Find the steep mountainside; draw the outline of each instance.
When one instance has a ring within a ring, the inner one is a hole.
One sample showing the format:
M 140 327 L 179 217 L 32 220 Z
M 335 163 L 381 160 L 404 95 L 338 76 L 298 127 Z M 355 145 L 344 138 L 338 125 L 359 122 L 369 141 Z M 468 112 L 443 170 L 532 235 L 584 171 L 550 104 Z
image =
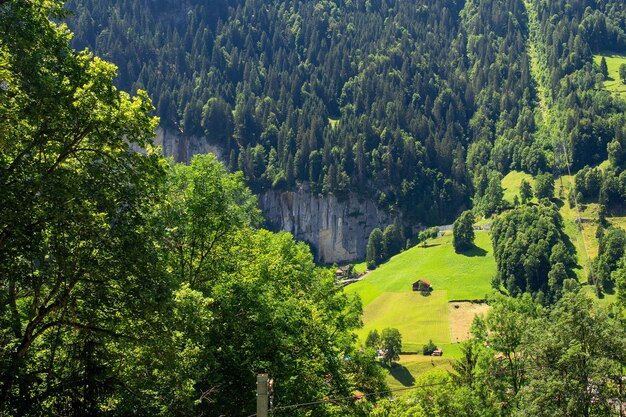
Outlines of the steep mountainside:
M 127 89 L 148 89 L 155 103 L 162 127 L 177 141 L 164 143 L 165 152 L 185 161 L 193 154 L 218 146 L 229 169 L 243 171 L 254 192 L 295 190 L 305 185 L 315 197 L 332 195 L 340 201 L 356 192 L 393 218 L 401 217 L 407 225 L 449 223 L 460 210 L 483 198 L 493 171 L 505 173 L 513 168 L 533 173 L 564 169 L 563 147 L 575 169 L 607 159 L 607 145 L 614 139 L 622 141 L 624 103 L 597 89 L 599 68 L 592 63 L 592 52 L 606 49 L 626 52 L 625 8 L 621 1 L 562 0 L 558 2 L 510 0 L 421 0 L 417 2 L 408 0 L 221 0 L 208 6 L 199 0 L 173 1 L 87 0 L 67 4 L 76 14 L 70 21 L 77 47 L 87 46 L 119 65 L 119 85 Z M 543 129 L 544 119 L 536 104 L 540 101 L 554 110 L 554 129 Z M 548 89 L 550 97 L 538 96 L 538 85 Z M 555 147 L 555 131 L 566 146 Z M 531 62 L 537 63 L 539 76 L 534 79 Z

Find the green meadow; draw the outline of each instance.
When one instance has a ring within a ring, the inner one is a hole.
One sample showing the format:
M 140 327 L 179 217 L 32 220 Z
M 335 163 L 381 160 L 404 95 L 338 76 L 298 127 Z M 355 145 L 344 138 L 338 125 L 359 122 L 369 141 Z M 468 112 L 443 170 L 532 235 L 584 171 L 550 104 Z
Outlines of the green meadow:
M 524 179 L 528 182 L 533 186 L 534 184 L 534 180 L 533 175 L 518 171 L 511 171 L 502 179 L 503 197 L 506 201 L 512 204 L 515 194 L 520 198 L 519 193 L 521 181 Z
M 386 327 L 397 327 L 403 336 L 403 350 L 407 352 L 421 351 L 421 347 L 431 339 L 445 350 L 451 342 L 448 315 L 448 301 L 453 300 L 467 300 L 484 299 L 491 291 L 490 282 L 495 273 L 495 262 L 493 257 L 490 238 L 487 232 L 479 231 L 476 235 L 476 248 L 463 254 L 454 253 L 451 232 L 444 236 L 427 242 L 426 247 L 416 246 L 394 257 L 390 261 L 371 272 L 361 281 L 346 287 L 346 292 L 359 294 L 362 298 L 364 310 L 363 317 L 364 327 L 357 333 L 363 341 L 369 331 L 375 329 L 381 330 Z M 433 292 L 427 296 L 412 291 L 412 283 L 420 279 L 424 279 L 432 284 Z
M 608 54 L 604 55 L 594 55 L 594 62 L 599 65 L 601 61 L 602 56 L 604 56 L 606 60 L 609 74 L 608 80 L 605 80 L 603 84 L 606 90 L 622 96 L 622 98 L 626 98 L 626 85 L 620 80 L 619 73 L 619 68 L 621 64 L 626 64 L 626 56 L 615 54 Z
M 346 292 L 359 294 L 363 303 L 363 327 L 356 333 L 363 342 L 370 330 L 397 327 L 403 336 L 403 353 L 397 364 L 388 370 L 387 381 L 392 389 L 412 386 L 416 378 L 427 373 L 451 370 L 450 361 L 460 356 L 459 342 L 467 331 L 467 324 L 476 312 L 471 308 L 455 310 L 453 300 L 472 300 L 483 299 L 492 292 L 491 281 L 496 272 L 496 268 L 489 233 L 485 231 L 476 231 L 475 248 L 467 253 L 456 254 L 452 246 L 452 234 L 449 230 L 445 235 L 404 251 L 365 276 L 363 280 L 346 287 Z M 598 244 L 595 234 L 598 204 L 581 204 L 581 217 L 591 221 L 583 223 L 584 242 L 576 222 L 578 211 L 562 199 L 557 198 L 562 183 L 566 193 L 571 185 L 571 177 L 563 176 L 555 181 L 555 201 L 559 207 L 564 220 L 565 231 L 576 248 L 579 266 L 576 272 L 581 283 L 585 282 L 590 258 L 597 256 Z M 504 199 L 512 204 L 514 195 L 519 195 L 520 184 L 523 178 L 534 186 L 534 178 L 530 174 L 514 171 L 506 175 L 502 181 Z M 444 357 L 422 356 L 421 347 L 431 339 L 436 345 L 444 350 Z M 420 278 L 432 283 L 433 292 L 426 296 L 412 290 L 412 283 Z M 626 217 L 608 218 L 612 224 L 626 228 Z M 616 295 L 606 295 L 597 302 L 604 304 L 612 302 Z M 358 273 L 366 270 L 366 263 L 354 265 Z M 582 290 L 592 296 L 594 289 L 586 284 Z M 494 219 L 486 219 L 476 224 L 488 224 Z M 473 306 L 469 302 L 460 305 Z

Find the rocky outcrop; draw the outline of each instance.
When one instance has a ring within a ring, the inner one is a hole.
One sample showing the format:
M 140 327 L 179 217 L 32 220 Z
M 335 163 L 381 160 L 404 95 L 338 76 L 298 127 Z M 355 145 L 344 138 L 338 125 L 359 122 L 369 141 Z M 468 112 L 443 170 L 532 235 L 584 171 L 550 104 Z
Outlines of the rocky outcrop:
M 310 243 L 320 262 L 329 263 L 352 261 L 365 258 L 367 241 L 370 233 L 376 227 L 383 228 L 394 221 L 391 216 L 377 207 L 374 201 L 362 197 L 355 193 L 350 193 L 347 199 L 341 201 L 334 196 L 318 196 L 313 194 L 305 187 L 301 187 L 297 190 L 282 192 L 273 190 L 267 191 L 259 196 L 259 203 L 273 230 L 283 230 L 292 233 L 296 239 Z
M 189 136 L 182 136 L 176 131 L 159 127 L 156 132 L 156 137 L 154 141 L 155 145 L 160 146 L 165 157 L 173 157 L 175 161 L 180 162 L 189 163 L 193 155 L 211 153 L 215 154 L 220 161 L 225 162 L 225 156 L 222 148 L 203 137 Z
M 260 206 L 270 228 L 276 231 L 283 230 L 292 233 L 297 240 L 306 241 L 311 245 L 318 261 L 325 263 L 346 262 L 365 258 L 367 241 L 370 233 L 376 227 L 382 228 L 393 222 L 392 216 L 377 207 L 374 201 L 351 192 L 346 199 L 340 200 L 333 195 L 319 196 L 314 194 L 304 185 L 293 191 L 283 191 L 269 190 L 258 196 Z M 156 132 L 155 145 L 161 146 L 163 154 L 168 157 L 173 157 L 175 161 L 189 163 L 194 154 L 214 153 L 221 161 L 225 162 L 224 150 L 202 137 L 184 136 L 175 131 L 159 127 Z

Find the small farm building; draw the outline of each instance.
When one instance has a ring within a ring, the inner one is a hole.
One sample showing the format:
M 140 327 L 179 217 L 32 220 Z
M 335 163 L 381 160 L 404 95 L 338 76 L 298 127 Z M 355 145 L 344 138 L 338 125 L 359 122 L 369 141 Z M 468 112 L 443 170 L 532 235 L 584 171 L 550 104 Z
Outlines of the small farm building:
M 413 283 L 412 286 L 413 291 L 432 291 L 432 287 L 430 283 L 431 282 L 425 281 L 427 280 L 420 279 Z

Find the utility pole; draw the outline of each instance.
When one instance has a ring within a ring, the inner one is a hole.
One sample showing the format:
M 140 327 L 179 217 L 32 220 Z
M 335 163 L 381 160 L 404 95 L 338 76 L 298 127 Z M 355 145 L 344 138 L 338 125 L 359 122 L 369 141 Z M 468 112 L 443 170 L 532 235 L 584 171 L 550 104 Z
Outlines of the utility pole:
M 257 410 L 256 417 L 268 417 L 269 396 L 268 391 L 268 374 L 257 374 Z

